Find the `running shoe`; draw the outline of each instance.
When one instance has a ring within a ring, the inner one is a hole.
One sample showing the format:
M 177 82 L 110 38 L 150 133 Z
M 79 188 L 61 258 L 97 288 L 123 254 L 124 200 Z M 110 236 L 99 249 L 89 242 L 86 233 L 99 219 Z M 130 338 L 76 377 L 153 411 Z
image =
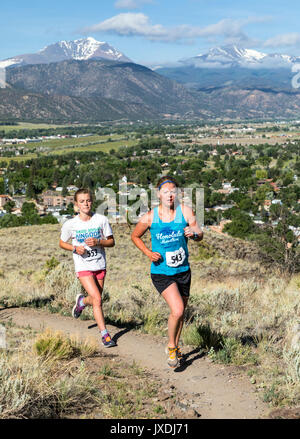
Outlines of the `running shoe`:
M 81 294 L 77 294 L 75 304 L 72 310 L 72 316 L 77 319 L 78 318 L 79 318 L 82 312 L 85 307 L 86 306 L 80 306 L 79 303 L 81 299 L 85 297 L 85 296 Z
M 183 356 L 181 351 L 179 345 L 177 345 L 177 357 L 179 361 L 182 361 L 183 360 Z
M 116 344 L 111 338 L 109 334 L 110 333 L 106 333 L 102 338 L 102 343 L 104 346 L 105 347 L 112 347 L 116 345 Z
M 168 346 L 168 356 L 167 363 L 170 367 L 174 368 L 178 365 L 177 348 L 178 347 L 170 348 Z
M 183 362 L 184 358 L 179 346 L 177 344 L 176 350 L 177 348 L 177 357 L 179 361 L 179 362 Z M 168 356 L 169 351 L 168 350 L 168 346 L 166 346 L 165 348 L 165 352 Z

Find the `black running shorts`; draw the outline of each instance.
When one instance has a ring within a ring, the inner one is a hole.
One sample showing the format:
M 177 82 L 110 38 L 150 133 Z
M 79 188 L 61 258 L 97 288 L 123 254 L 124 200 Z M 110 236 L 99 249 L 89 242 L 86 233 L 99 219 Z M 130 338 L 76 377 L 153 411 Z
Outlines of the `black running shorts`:
M 184 272 L 172 275 L 157 274 L 151 273 L 151 278 L 154 285 L 157 290 L 160 294 L 168 287 L 175 282 L 180 292 L 181 296 L 189 297 L 190 293 L 191 277 L 191 271 L 190 269 Z

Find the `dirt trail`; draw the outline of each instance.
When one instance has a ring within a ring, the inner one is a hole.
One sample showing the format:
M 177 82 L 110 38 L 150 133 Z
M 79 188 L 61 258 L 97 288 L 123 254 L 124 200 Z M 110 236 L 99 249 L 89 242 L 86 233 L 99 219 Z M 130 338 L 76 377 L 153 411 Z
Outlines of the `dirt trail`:
M 213 364 L 197 350 L 186 347 L 182 350 L 186 355 L 186 361 L 184 365 L 174 370 L 170 369 L 166 364 L 166 357 L 164 350 L 167 341 L 161 337 L 156 337 L 110 326 L 108 327 L 117 342 L 117 346 L 109 349 L 126 361 L 134 361 L 165 382 L 172 385 L 186 396 L 186 400 L 182 400 L 182 408 L 191 407 L 201 414 L 201 419 L 256 419 L 268 417 L 269 407 L 260 400 L 249 381 L 249 377 L 243 374 L 234 367 Z M 26 308 L 14 308 L 0 310 L 0 321 L 10 320 L 19 326 L 29 326 L 37 330 L 48 328 L 63 331 L 68 334 L 77 334 L 80 338 L 93 337 L 99 339 L 99 333 L 94 321 L 88 320 L 75 320 L 70 317 L 66 317 L 55 314 L 49 314 L 43 310 L 34 310 Z M 100 346 L 101 350 L 107 351 L 104 347 Z

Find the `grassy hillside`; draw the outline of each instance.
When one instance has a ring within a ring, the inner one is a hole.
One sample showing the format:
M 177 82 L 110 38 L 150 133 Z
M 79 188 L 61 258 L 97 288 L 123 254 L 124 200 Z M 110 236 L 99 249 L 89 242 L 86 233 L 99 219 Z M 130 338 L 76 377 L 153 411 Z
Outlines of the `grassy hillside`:
M 186 323 L 182 337 L 184 343 L 201 347 L 211 361 L 243 367 L 264 401 L 275 407 L 299 405 L 300 384 L 299 321 L 300 301 L 299 297 L 300 275 L 288 278 L 257 261 L 256 250 L 242 241 L 206 232 L 203 243 L 189 242 L 192 275 L 191 297 L 186 315 Z M 46 306 L 49 311 L 70 315 L 75 295 L 80 291 L 80 285 L 75 277 L 71 253 L 61 250 L 58 246 L 60 225 L 43 225 L 0 230 L 1 243 L 0 262 L 0 305 Z M 108 272 L 106 280 L 104 296 L 105 313 L 110 323 L 128 325 L 137 330 L 153 333 L 167 333 L 168 309 L 153 287 L 149 275 L 150 263 L 131 243 L 129 225 L 113 225 L 116 242 L 114 249 L 107 249 Z M 92 309 L 84 311 L 85 317 L 92 317 Z M 149 244 L 149 233 L 146 238 Z

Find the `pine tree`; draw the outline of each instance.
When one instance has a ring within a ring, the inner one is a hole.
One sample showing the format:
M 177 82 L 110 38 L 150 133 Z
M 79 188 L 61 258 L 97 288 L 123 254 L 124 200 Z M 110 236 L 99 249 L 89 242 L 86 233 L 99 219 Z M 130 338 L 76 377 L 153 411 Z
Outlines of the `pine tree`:
M 36 197 L 35 189 L 34 186 L 32 178 L 30 178 L 26 188 L 26 198 L 28 199 L 32 199 Z

